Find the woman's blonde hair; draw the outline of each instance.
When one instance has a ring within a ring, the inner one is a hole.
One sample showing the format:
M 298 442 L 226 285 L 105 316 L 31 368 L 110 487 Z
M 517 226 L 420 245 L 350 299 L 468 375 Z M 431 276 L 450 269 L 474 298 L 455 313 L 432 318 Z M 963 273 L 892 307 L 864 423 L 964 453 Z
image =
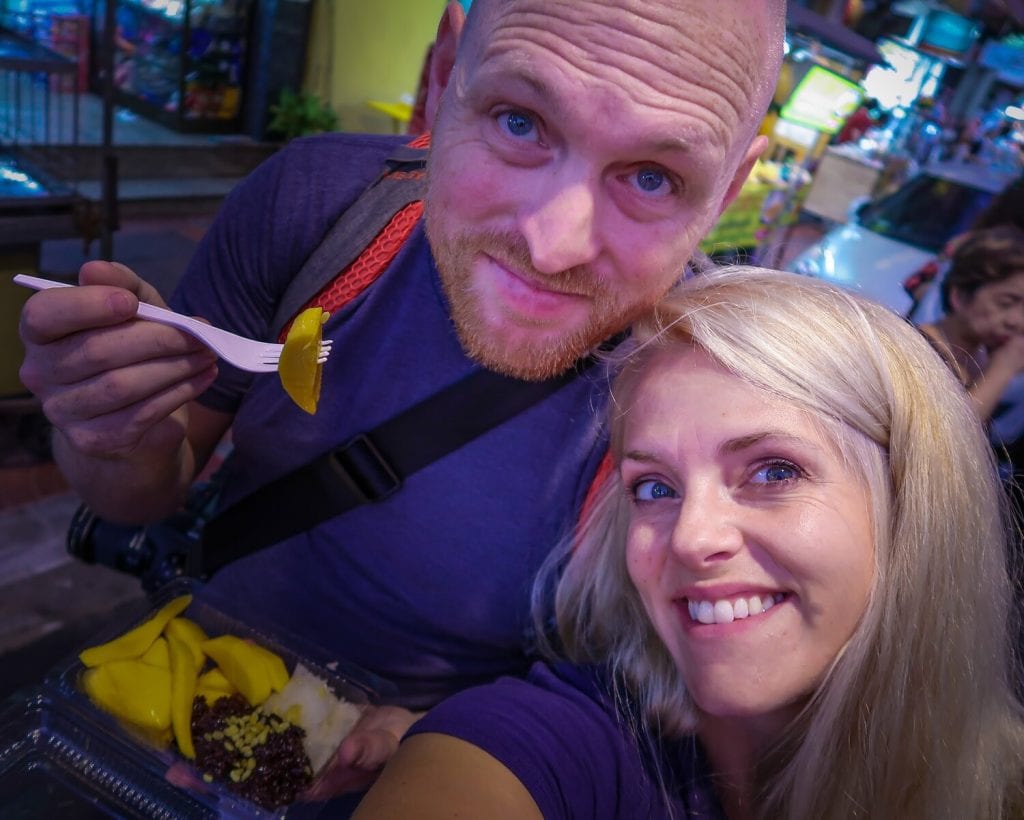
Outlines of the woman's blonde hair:
M 664 299 L 651 317 L 638 324 L 613 389 L 610 415 L 612 460 L 619 463 L 623 415 L 628 413 L 637 379 L 655 350 L 693 345 L 749 383 L 808 411 L 870 491 L 875 532 L 876 575 L 868 606 L 857 629 L 785 737 L 766 753 L 757 775 L 761 793 L 759 815 L 774 818 L 998 818 L 1017 813 L 1024 774 L 1024 726 L 1013 690 L 1012 596 L 1007 567 L 1008 518 L 990 447 L 961 385 L 917 331 L 887 309 L 814 279 L 755 268 L 730 268 L 690 277 Z M 697 717 L 681 675 L 653 629 L 627 573 L 624 555 L 629 509 L 625 491 L 613 469 L 566 550 L 553 556 L 538 582 L 535 598 L 539 622 L 546 618 L 540 600 L 558 572 L 554 614 L 563 652 L 576 661 L 609 663 L 655 732 L 669 737 L 694 731 Z

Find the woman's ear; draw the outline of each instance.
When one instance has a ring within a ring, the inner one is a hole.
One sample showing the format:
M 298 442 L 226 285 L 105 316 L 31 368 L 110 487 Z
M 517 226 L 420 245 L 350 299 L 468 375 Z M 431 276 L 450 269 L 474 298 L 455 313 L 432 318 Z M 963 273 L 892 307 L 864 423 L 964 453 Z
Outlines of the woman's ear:
M 438 109 L 441 97 L 448 83 L 455 61 L 458 44 L 465 22 L 465 12 L 461 3 L 457 0 L 450 0 L 439 23 L 436 39 L 432 48 L 427 76 L 427 88 L 424 112 L 426 130 L 430 130 Z
M 949 291 L 949 303 L 952 309 L 953 313 L 959 313 L 970 303 L 970 296 L 960 288 L 952 287 Z

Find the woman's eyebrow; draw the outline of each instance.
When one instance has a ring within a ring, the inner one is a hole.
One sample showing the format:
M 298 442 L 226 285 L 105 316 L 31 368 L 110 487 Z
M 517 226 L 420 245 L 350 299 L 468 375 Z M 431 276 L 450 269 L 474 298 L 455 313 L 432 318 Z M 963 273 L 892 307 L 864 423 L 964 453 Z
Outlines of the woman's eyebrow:
M 644 451 L 634 450 L 623 453 L 622 459 L 623 461 L 628 460 L 643 463 L 654 463 L 660 461 L 657 457 L 651 453 Z
M 806 446 L 812 444 L 807 439 L 782 430 L 766 430 L 730 439 L 724 442 L 718 449 L 720 454 L 726 455 L 736 453 L 767 441 Z

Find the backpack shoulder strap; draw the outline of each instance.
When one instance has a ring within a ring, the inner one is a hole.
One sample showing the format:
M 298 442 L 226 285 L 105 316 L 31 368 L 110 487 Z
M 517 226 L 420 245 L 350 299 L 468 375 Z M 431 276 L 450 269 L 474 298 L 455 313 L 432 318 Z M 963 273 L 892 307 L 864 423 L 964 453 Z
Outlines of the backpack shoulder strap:
M 422 212 L 428 137 L 424 136 L 393 151 L 380 174 L 341 215 L 290 282 L 278 304 L 271 326 L 271 338 L 282 336 L 293 318 L 307 305 L 319 303 L 317 299 L 340 280 L 348 281 L 355 265 L 365 258 L 371 260 L 370 271 L 346 288 L 345 298 L 340 302 L 321 304 L 328 310 L 336 310 L 364 289 L 382 272 L 404 242 Z M 382 261 L 380 253 L 368 253 L 375 242 L 385 245 L 391 256 Z M 400 221 L 396 235 L 386 230 L 395 221 Z

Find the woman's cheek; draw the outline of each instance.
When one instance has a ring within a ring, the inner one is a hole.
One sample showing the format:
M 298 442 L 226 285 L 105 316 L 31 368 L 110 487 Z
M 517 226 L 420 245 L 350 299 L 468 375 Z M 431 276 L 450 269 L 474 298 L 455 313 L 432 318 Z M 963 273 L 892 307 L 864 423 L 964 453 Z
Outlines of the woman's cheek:
M 642 592 L 645 585 L 657 577 L 663 560 L 659 550 L 655 546 L 655 542 L 650 533 L 642 529 L 633 531 L 628 538 L 626 557 L 627 569 L 631 579 L 636 587 Z

